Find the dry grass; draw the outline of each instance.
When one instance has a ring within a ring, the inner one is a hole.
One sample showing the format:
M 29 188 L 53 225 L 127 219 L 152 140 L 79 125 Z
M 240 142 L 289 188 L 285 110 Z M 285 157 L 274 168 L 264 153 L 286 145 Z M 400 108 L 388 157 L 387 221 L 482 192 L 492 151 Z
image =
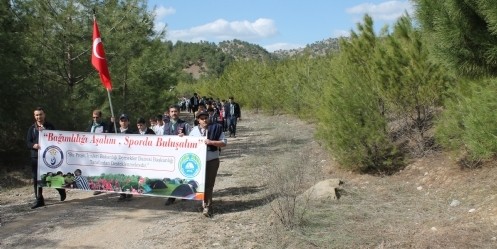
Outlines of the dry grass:
M 432 152 L 419 159 L 412 162 L 403 171 L 391 176 L 383 177 L 355 174 L 341 170 L 320 146 L 318 146 L 306 132 L 288 132 L 288 130 L 306 131 L 305 124 L 292 123 L 300 128 L 277 129 L 267 130 L 273 136 L 271 150 L 259 149 L 260 158 L 250 160 L 255 167 L 263 165 L 263 176 L 267 190 L 272 193 L 287 191 L 286 198 L 272 199 L 267 206 L 279 224 L 273 226 L 275 236 L 288 242 L 275 247 L 282 248 L 469 248 L 497 248 L 497 183 L 494 179 L 497 174 L 497 167 L 493 165 L 484 165 L 480 169 L 462 171 L 455 160 L 450 155 L 438 152 Z M 339 178 L 345 182 L 342 188 L 340 201 L 318 201 L 298 203 L 294 197 L 319 181 L 326 178 Z M 454 199 L 462 203 L 457 206 L 449 206 Z M 275 157 L 276 150 L 280 151 L 281 156 Z
M 486 172 L 461 172 L 455 163 L 450 163 L 450 158 L 440 154 L 426 159 L 396 175 L 382 178 L 369 176 L 349 175 L 344 174 L 346 184 L 343 187 L 342 198 L 336 202 L 326 202 L 312 203 L 306 226 L 301 228 L 299 239 L 310 242 L 324 248 L 495 248 L 497 244 L 495 240 L 497 233 L 495 190 L 497 186 L 489 173 L 497 173 L 496 168 L 487 168 Z M 450 206 L 451 200 L 459 200 L 462 204 L 454 207 Z M 475 208 L 474 212 L 468 211 Z

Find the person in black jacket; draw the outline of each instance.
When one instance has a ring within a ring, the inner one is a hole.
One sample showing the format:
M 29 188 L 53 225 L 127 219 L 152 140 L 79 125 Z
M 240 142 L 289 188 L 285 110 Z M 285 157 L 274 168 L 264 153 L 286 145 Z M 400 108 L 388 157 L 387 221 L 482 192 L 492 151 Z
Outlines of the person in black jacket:
M 198 110 L 198 107 L 200 103 L 200 99 L 197 94 L 198 93 L 194 93 L 192 97 L 190 99 L 190 103 L 191 109 L 193 113 L 193 114 L 195 118 L 195 114 Z
M 55 130 L 55 126 L 50 123 L 45 121 L 45 113 L 43 108 L 37 107 L 34 111 L 34 115 L 35 123 L 28 129 L 26 141 L 27 141 L 27 146 L 31 153 L 31 165 L 34 191 L 36 199 L 36 204 L 30 208 L 34 209 L 40 207 L 45 206 L 44 198 L 42 194 L 43 190 L 41 186 L 38 186 L 38 150 L 42 149 L 39 144 L 39 132 L 43 130 Z M 63 201 L 66 199 L 66 193 L 65 189 L 59 188 L 58 191 L 60 195 L 60 200 Z
M 229 102 L 226 103 L 224 107 L 225 113 L 225 117 L 227 120 L 229 133 L 229 137 L 236 137 L 236 131 L 237 121 L 242 119 L 241 118 L 241 112 L 239 104 L 235 102 L 233 97 L 229 97 Z
M 117 131 L 119 131 L 116 133 L 128 134 L 132 134 L 136 133 L 131 129 L 129 125 L 129 116 L 126 114 L 121 114 L 119 118 L 119 122 L 120 126 Z M 128 200 L 132 199 L 132 195 L 130 194 L 120 194 L 119 201 Z
M 129 126 L 129 116 L 126 114 L 121 114 L 119 118 L 119 124 L 120 126 L 118 128 L 117 133 L 132 134 L 134 134 L 134 130 Z
M 109 133 L 110 129 L 111 130 L 109 126 L 106 122 L 102 120 L 102 111 L 100 110 L 94 110 L 92 113 L 92 120 L 89 126 L 87 127 L 86 132 L 97 133 Z
M 151 134 L 155 135 L 155 133 L 152 129 L 148 128 L 146 124 L 146 120 L 143 118 L 138 118 L 137 123 L 137 131 L 134 133 L 139 134 L 145 135 L 146 134 Z
M 163 134 L 166 135 L 177 135 L 181 137 L 190 133 L 190 125 L 185 121 L 179 118 L 180 109 L 178 106 L 174 105 L 170 105 L 168 108 L 168 114 L 170 118 L 169 121 L 164 124 L 164 130 Z M 165 205 L 170 205 L 174 203 L 176 199 L 171 197 L 166 200 Z
M 185 121 L 179 118 L 180 108 L 175 105 L 171 105 L 168 107 L 169 121 L 165 122 L 163 135 L 177 135 L 179 136 L 188 135 L 191 129 L 191 126 Z

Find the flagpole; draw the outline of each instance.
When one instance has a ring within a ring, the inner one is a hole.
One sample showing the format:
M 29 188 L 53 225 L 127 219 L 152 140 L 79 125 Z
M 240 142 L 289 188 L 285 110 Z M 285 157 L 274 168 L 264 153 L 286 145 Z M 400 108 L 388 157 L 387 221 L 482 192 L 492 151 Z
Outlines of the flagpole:
M 113 119 L 113 124 L 115 133 L 118 133 L 117 130 L 116 122 L 115 121 L 115 117 L 113 109 L 113 107 L 111 99 L 110 91 L 111 90 L 107 89 L 108 96 L 111 113 L 111 116 L 114 120 Z

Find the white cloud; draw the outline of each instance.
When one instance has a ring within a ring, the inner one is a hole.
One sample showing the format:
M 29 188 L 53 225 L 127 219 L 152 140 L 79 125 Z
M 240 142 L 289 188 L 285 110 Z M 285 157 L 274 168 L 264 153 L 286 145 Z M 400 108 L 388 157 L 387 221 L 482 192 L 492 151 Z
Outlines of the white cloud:
M 342 30 L 334 30 L 332 36 L 332 37 L 336 38 L 343 37 L 349 37 L 350 35 L 350 31 Z
M 161 20 L 165 17 L 169 15 L 172 15 L 176 13 L 176 11 L 174 8 L 170 7 L 158 6 L 160 7 L 156 8 L 154 14 L 156 15 L 155 17 L 156 21 L 160 21 Z
M 281 43 L 274 43 L 276 44 L 272 44 L 263 46 L 268 52 L 273 52 L 279 50 L 287 50 L 300 48 L 304 48 L 306 45 L 299 44 Z
M 219 19 L 209 23 L 188 29 L 180 30 L 170 30 L 167 34 L 168 39 L 174 42 L 178 40 L 185 41 L 195 42 L 203 40 L 215 41 L 238 39 L 247 41 L 248 40 L 255 40 L 261 38 L 265 38 L 273 36 L 277 34 L 277 29 L 273 20 L 264 18 L 260 18 L 253 22 L 247 21 L 232 21 L 230 22 L 223 19 Z
M 346 12 L 350 14 L 358 14 L 363 15 L 367 13 L 375 20 L 389 21 L 393 21 L 400 17 L 406 10 L 409 14 L 413 14 L 414 9 L 413 5 L 408 1 L 389 1 L 378 4 L 364 3 L 347 9 Z
M 167 26 L 168 25 L 164 22 L 157 21 L 159 22 L 155 22 L 154 25 L 154 30 L 157 32 L 161 32 L 165 30 Z

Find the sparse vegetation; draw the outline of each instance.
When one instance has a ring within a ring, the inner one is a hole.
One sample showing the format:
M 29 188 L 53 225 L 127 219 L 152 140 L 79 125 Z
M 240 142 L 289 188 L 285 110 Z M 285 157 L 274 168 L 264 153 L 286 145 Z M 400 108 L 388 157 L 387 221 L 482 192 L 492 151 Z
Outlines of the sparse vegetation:
M 267 166 L 262 172 L 268 198 L 268 202 L 273 214 L 283 227 L 291 230 L 300 228 L 305 222 L 306 215 L 309 211 L 309 195 L 302 195 L 306 189 L 317 181 L 309 179 L 317 169 L 315 164 L 311 163 L 308 151 L 305 149 L 297 153 L 283 153 L 281 158 L 268 162 Z M 314 176 L 315 180 L 318 177 Z

